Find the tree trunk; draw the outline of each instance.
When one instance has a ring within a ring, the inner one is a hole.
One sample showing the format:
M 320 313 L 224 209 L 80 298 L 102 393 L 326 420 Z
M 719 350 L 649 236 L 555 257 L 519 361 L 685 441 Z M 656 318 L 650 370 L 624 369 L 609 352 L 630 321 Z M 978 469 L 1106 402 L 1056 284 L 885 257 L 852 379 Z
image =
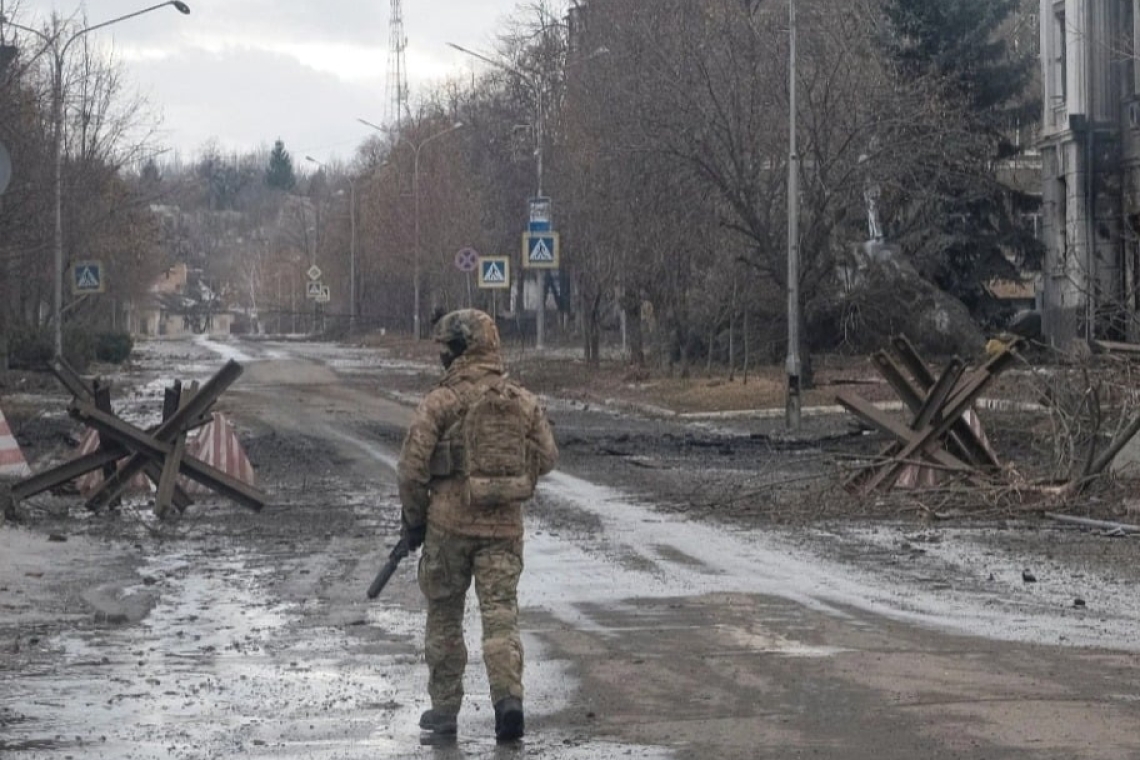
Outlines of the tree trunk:
M 679 377 L 686 380 L 689 376 L 689 347 L 688 332 L 683 323 L 678 322 L 674 331 L 679 363 Z
M 748 310 L 745 309 L 743 317 L 743 360 L 742 381 L 744 385 L 747 385 L 749 377 L 749 349 Z
M 729 382 L 733 382 L 735 377 L 735 331 L 734 333 L 737 295 L 737 283 L 734 278 L 730 313 L 729 311 L 728 377 Z
M 582 330 L 584 357 L 588 365 L 597 366 L 600 362 L 600 312 L 601 298 L 599 294 L 589 298 L 583 292 L 581 301 L 582 305 Z
M 636 294 L 632 294 L 627 291 L 622 295 L 621 307 L 626 315 L 626 326 L 629 350 L 629 357 L 630 363 L 638 367 L 643 367 L 645 362 L 644 339 L 641 318 L 641 300 Z
M 710 329 L 706 354 L 706 375 L 711 377 L 712 372 L 713 354 L 717 331 L 717 327 L 714 322 Z

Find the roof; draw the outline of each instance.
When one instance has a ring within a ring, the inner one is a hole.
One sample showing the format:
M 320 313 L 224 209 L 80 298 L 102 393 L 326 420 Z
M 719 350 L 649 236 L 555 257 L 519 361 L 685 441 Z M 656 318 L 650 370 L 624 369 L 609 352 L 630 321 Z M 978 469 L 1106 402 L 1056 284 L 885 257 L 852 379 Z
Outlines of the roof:
M 986 288 L 993 297 L 1004 300 L 1031 300 L 1036 297 L 1038 276 L 1025 276 L 1020 279 L 994 278 L 986 283 Z

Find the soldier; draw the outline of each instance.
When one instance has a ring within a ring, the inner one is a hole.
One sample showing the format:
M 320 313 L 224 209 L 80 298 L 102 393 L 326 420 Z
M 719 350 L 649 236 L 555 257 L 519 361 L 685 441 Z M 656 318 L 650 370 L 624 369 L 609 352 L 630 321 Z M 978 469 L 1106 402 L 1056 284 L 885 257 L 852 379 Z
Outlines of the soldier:
M 522 737 L 524 730 L 522 673 L 523 653 L 518 626 L 517 587 L 523 567 L 522 503 L 532 495 L 538 477 L 551 471 L 558 456 L 550 425 L 535 396 L 508 379 L 501 359 L 499 335 L 493 319 L 481 310 L 465 309 L 445 314 L 435 325 L 434 338 L 440 345 L 444 377 L 418 406 L 403 445 L 398 470 L 404 536 L 411 550 L 423 545 L 418 570 L 419 585 L 427 601 L 425 647 L 431 708 L 421 715 L 420 727 L 438 734 L 455 734 L 463 693 L 463 676 L 467 660 L 463 629 L 464 605 L 473 578 L 482 618 L 484 659 L 494 708 L 496 738 L 502 742 Z

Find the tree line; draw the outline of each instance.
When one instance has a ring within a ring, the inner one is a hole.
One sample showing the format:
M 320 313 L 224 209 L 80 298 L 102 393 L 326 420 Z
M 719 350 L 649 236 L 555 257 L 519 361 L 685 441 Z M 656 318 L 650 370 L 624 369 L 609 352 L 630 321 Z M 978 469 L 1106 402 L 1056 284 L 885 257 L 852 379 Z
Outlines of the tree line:
M 400 127 L 375 131 L 344 164 L 322 165 L 289 154 L 284 144 L 237 156 L 208 145 L 189 163 L 144 155 L 150 143 L 90 121 L 91 114 L 138 114 L 110 88 L 118 73 L 100 60 L 74 61 L 64 166 L 68 258 L 102 257 L 132 276 L 114 279 L 112 297 L 139 298 L 141 285 L 175 261 L 186 261 L 249 318 L 248 329 L 279 331 L 341 327 L 410 331 L 417 291 L 424 326 L 435 310 L 474 305 L 500 314 L 507 332 L 524 339 L 534 331 L 518 295 L 478 290 L 453 261 L 460 248 L 511 257 L 517 280 L 528 205 L 541 182 L 561 238 L 562 268 L 542 281 L 553 312 L 546 329 L 561 341 L 577 342 L 591 361 L 620 338 L 632 362 L 657 361 L 685 371 L 696 362 L 778 361 L 786 352 L 790 58 L 787 3 L 766 0 L 592 0 L 572 6 L 540 0 L 517 13 L 477 77 L 446 82 L 420 92 Z M 1026 0 L 798 0 L 796 67 L 801 286 L 804 351 L 866 350 L 890 332 L 930 332 L 914 312 L 946 310 L 973 328 L 1002 319 L 983 286 L 988 279 L 1035 265 L 1039 249 L 1021 220 L 1035 199 L 1003 182 L 1002 165 L 1028 139 L 1040 108 L 1035 76 L 1036 4 Z M 51 277 L 43 265 L 50 232 L 45 70 L 34 61 L 18 59 L 0 79 L 0 138 L 31 167 L 0 198 L 4 330 L 43 325 Z M 316 263 L 332 300 L 319 306 L 304 298 L 306 271 Z M 70 307 L 67 319 L 109 319 L 104 298 Z M 895 252 L 884 259 L 864 243 L 880 238 Z M 107 72 L 98 88 L 79 75 L 102 66 Z M 941 338 L 949 350 L 969 329 Z

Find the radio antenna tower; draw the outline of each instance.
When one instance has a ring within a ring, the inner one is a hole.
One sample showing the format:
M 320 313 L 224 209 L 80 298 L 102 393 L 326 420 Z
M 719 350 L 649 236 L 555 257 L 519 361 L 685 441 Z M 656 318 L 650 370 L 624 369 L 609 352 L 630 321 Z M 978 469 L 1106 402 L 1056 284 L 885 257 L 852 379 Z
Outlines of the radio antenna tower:
M 386 86 L 386 108 L 384 124 L 394 129 L 397 136 L 401 131 L 403 117 L 408 111 L 408 89 L 405 62 L 405 51 L 407 40 L 404 31 L 402 13 L 402 0 L 390 0 L 390 31 L 388 68 Z

